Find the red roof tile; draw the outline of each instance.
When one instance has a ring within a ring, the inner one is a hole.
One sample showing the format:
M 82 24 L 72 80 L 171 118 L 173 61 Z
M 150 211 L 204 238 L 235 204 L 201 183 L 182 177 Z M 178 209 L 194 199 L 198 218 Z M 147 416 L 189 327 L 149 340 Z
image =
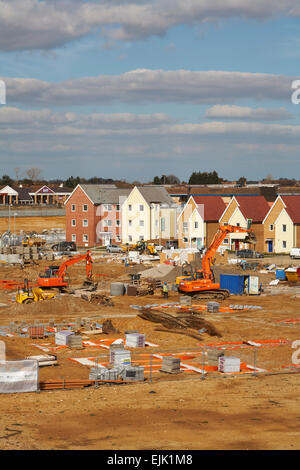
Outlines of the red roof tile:
M 221 197 L 222 196 L 217 196 L 193 196 L 195 203 L 199 205 L 204 205 L 204 221 L 208 222 L 211 221 L 218 221 L 225 210 L 226 209 L 226 205 Z
M 254 222 L 262 222 L 268 212 L 270 208 L 264 196 L 252 196 L 237 196 L 235 197 L 239 205 L 239 208 L 245 218 L 250 219 Z
M 300 195 L 281 195 L 281 198 L 286 206 L 286 210 L 288 214 L 292 220 L 294 224 L 300 224 Z

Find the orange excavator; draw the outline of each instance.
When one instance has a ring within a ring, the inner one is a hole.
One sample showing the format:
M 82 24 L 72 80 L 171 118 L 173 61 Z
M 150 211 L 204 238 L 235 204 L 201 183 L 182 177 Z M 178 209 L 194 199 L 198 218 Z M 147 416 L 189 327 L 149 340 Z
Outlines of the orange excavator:
M 197 270 L 193 279 L 191 278 L 187 279 L 183 279 L 179 282 L 178 291 L 183 294 L 191 296 L 195 299 L 218 299 L 223 300 L 229 296 L 230 294 L 228 290 L 220 288 L 220 284 L 215 282 L 214 274 L 211 268 L 214 262 L 214 256 L 217 250 L 220 246 L 225 238 L 231 233 L 248 233 L 248 236 L 244 239 L 244 243 L 251 243 L 255 242 L 255 237 L 253 233 L 250 229 L 242 228 L 238 226 L 224 225 L 225 226 L 220 226 L 204 256 L 203 254 L 202 263 L 202 270 Z
M 44 273 L 39 275 L 37 282 L 39 287 L 50 288 L 56 288 L 63 289 L 68 287 L 68 281 L 66 273 L 68 267 L 74 264 L 84 260 L 86 261 L 86 272 L 87 278 L 85 282 L 86 286 L 92 284 L 92 260 L 90 251 L 87 251 L 86 254 L 73 257 L 67 260 L 59 266 L 49 266 Z

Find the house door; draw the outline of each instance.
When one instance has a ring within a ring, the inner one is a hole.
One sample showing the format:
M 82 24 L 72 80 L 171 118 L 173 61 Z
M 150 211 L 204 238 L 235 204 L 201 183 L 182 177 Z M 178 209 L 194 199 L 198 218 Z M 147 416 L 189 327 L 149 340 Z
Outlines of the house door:
M 267 240 L 268 248 L 268 252 L 271 253 L 273 252 L 273 240 L 269 240 L 268 242 Z
M 202 238 L 200 237 L 201 238 L 197 238 L 197 249 L 201 249 L 202 247 Z
M 236 248 L 234 248 L 236 251 L 239 250 L 239 242 L 240 244 L 239 240 L 234 240 L 234 247 Z
M 106 247 L 107 246 L 110 244 L 110 234 L 105 234 L 103 238 L 103 243 Z

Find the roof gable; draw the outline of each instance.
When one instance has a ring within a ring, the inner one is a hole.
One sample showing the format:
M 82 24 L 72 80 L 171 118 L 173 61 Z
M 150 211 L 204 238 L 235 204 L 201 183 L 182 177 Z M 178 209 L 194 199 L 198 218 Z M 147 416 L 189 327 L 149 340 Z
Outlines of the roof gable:
M 225 210 L 226 206 L 221 196 L 191 196 L 195 202 L 197 206 L 204 205 L 204 215 L 202 210 L 198 207 L 199 212 L 201 216 L 205 222 L 214 222 L 218 221 Z
M 247 219 L 252 219 L 253 222 L 262 222 L 270 209 L 270 208 L 264 196 L 236 196 L 235 198 L 238 204 L 239 208 L 243 215 Z
M 281 195 L 281 198 L 284 204 L 285 204 L 285 208 L 292 221 L 296 224 L 300 224 L 300 195 Z

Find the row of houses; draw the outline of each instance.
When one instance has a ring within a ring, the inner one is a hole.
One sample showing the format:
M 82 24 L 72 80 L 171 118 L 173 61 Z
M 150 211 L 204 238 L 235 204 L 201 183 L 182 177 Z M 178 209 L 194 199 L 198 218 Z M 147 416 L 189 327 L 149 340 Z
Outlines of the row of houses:
M 0 206 L 19 205 L 63 205 L 72 192 L 72 189 L 65 187 L 62 184 L 58 186 L 38 185 L 29 186 L 15 185 L 7 185 L 0 187 Z
M 233 195 L 229 194 L 191 195 L 186 202 L 181 202 L 163 186 L 137 186 L 132 189 L 120 189 L 113 185 L 83 185 L 79 184 L 65 201 L 66 215 L 66 237 L 68 241 L 74 241 L 79 246 L 89 246 L 125 243 L 133 244 L 140 240 L 164 241 L 177 239 L 180 248 L 203 248 L 209 245 L 219 226 L 228 224 L 244 227 L 251 226 L 257 240 L 256 250 L 264 252 L 288 253 L 292 247 L 300 246 L 300 194 L 278 195 L 275 200 L 268 200 L 264 195 Z M 248 248 L 244 234 L 231 234 L 224 241 L 221 250 Z
M 258 251 L 272 253 L 289 253 L 292 247 L 300 247 L 300 194 L 295 195 L 279 195 L 274 202 L 267 201 L 264 196 L 251 195 L 247 196 L 234 196 L 229 199 L 219 196 L 191 196 L 179 215 L 178 222 L 178 238 L 181 247 L 208 246 L 219 225 L 233 225 L 243 227 L 250 227 L 257 239 L 255 249 Z M 244 241 L 246 234 L 230 234 L 224 241 L 220 249 L 235 250 L 250 247 Z

